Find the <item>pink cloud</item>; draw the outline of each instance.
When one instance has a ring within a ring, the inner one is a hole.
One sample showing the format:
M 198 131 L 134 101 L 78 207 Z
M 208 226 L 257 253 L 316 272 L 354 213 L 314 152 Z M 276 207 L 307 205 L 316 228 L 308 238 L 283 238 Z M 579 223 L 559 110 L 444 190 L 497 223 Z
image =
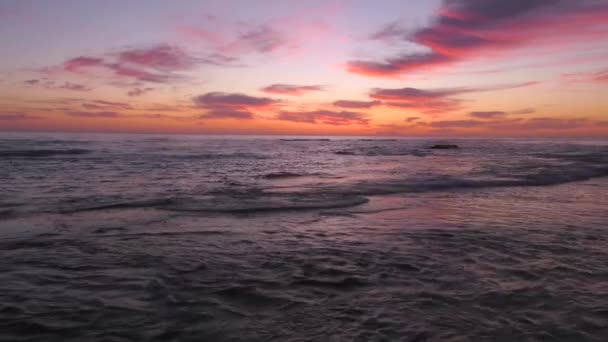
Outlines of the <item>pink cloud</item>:
M 500 111 L 479 111 L 469 112 L 469 116 L 480 119 L 491 119 L 509 116 L 510 115 L 518 115 L 535 113 L 535 109 L 531 108 L 524 109 L 510 112 Z
M 87 103 L 83 103 L 82 106 L 88 109 L 115 110 L 128 110 L 133 108 L 128 103 L 122 102 L 117 102 L 101 100 L 94 100 Z
M 573 83 L 597 83 L 604 84 L 604 83 L 608 84 L 608 70 L 600 70 L 602 71 L 587 72 L 573 73 L 563 74 L 562 78 L 568 82 Z
M 41 117 L 28 114 L 29 113 L 0 113 L 0 121 L 15 121 L 28 120 L 32 120 L 41 119 Z
M 280 101 L 269 98 L 261 97 L 255 97 L 237 93 L 212 92 L 195 97 L 194 100 L 195 104 L 203 108 L 216 107 L 237 107 L 262 108 L 271 106 L 278 103 Z
M 508 115 L 508 113 L 503 111 L 474 111 L 476 112 L 471 112 L 468 114 L 472 117 L 483 119 L 501 117 Z
M 24 81 L 27 85 L 40 87 L 48 89 L 64 89 L 74 91 L 89 91 L 94 90 L 90 87 L 82 84 L 80 84 L 69 82 L 65 82 L 62 84 L 58 84 L 56 81 L 47 79 L 32 79 Z
M 384 105 L 395 107 L 412 109 L 427 114 L 439 114 L 458 110 L 462 108 L 462 101 L 453 96 L 471 93 L 485 92 L 514 89 L 536 85 L 539 82 L 526 82 L 522 83 L 493 86 L 479 87 L 467 87 L 436 89 L 427 90 L 409 87 L 404 88 L 390 89 L 379 88 L 373 89 L 369 96 L 373 99 L 383 101 Z
M 537 117 L 526 119 L 518 118 L 506 119 L 476 120 L 444 120 L 428 122 L 419 122 L 409 127 L 423 126 L 440 129 L 490 129 L 494 131 L 538 131 L 567 130 L 586 128 L 593 128 L 599 126 L 604 126 L 608 124 L 608 121 L 600 121 L 587 118 L 565 118 L 543 117 Z
M 161 44 L 146 48 L 133 48 L 119 52 L 116 56 L 98 57 L 82 56 L 70 59 L 66 61 L 62 64 L 61 69 L 66 72 L 80 74 L 87 74 L 93 72 L 104 72 L 108 73 L 112 76 L 130 79 L 143 82 L 164 83 L 179 79 L 175 72 L 190 70 L 203 61 L 193 57 L 178 47 L 166 44 Z M 49 73 L 55 73 L 58 71 L 53 68 L 43 70 Z
M 120 118 L 124 117 L 124 115 L 118 112 L 105 111 L 103 112 L 92 112 L 74 111 L 70 111 L 65 113 L 67 114 L 67 115 L 76 117 L 89 118 Z
M 381 105 L 383 103 L 380 101 L 365 101 L 343 100 L 337 100 L 332 104 L 336 107 L 346 108 L 353 109 L 368 109 L 377 106 Z
M 246 110 L 235 109 L 225 108 L 221 108 L 219 109 L 215 109 L 211 110 L 204 114 L 200 115 L 200 119 L 245 119 L 245 120 L 254 118 L 254 114 Z
M 89 87 L 81 84 L 77 84 L 68 82 L 65 82 L 63 85 L 59 86 L 59 88 L 64 89 L 75 91 L 90 91 L 93 89 Z
M 340 126 L 347 125 L 368 125 L 370 120 L 366 114 L 357 112 L 341 111 L 340 112 L 327 110 L 317 110 L 313 111 L 304 111 L 296 112 L 284 111 L 280 112 L 276 118 L 278 120 L 289 121 L 301 123 L 320 124 L 324 124 Z
M 127 95 L 132 97 L 141 96 L 149 92 L 154 90 L 154 88 L 135 88 L 127 92 Z
M 201 118 L 214 119 L 221 119 L 225 118 L 238 119 L 251 119 L 256 115 L 251 111 L 260 110 L 268 110 L 274 108 L 280 101 L 274 99 L 263 97 L 257 97 L 236 93 L 211 92 L 203 95 L 196 96 L 193 101 L 196 106 L 208 110 L 205 114 L 201 115 Z
M 261 91 L 271 94 L 283 95 L 298 96 L 304 95 L 308 93 L 318 91 L 322 91 L 323 87 L 319 85 L 301 85 L 279 84 L 275 84 L 262 88 Z
M 482 56 L 493 56 L 510 50 L 532 45 L 552 44 L 557 41 L 576 42 L 608 37 L 608 31 L 605 24 L 608 19 L 608 4 L 598 1 L 534 0 L 529 1 L 517 0 L 513 1 L 495 0 L 444 0 L 441 8 L 432 24 L 408 35 L 395 24 L 384 29 L 377 34 L 378 38 L 404 35 L 403 39 L 428 48 L 429 52 L 411 54 L 407 52 L 379 61 L 354 60 L 347 63 L 347 71 L 372 77 L 394 77 L 411 72 L 424 71 L 446 65 L 473 59 Z

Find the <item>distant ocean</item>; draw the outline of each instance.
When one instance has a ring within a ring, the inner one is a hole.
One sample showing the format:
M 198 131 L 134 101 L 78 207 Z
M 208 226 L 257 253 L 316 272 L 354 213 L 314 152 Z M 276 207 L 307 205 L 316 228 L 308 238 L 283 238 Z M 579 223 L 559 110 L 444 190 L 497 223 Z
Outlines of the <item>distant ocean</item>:
M 333 137 L 242 137 L 155 135 L 0 133 L 0 341 L 601 341 L 608 339 L 608 141 L 509 139 L 386 139 Z M 458 144 L 459 149 L 431 149 L 435 144 Z

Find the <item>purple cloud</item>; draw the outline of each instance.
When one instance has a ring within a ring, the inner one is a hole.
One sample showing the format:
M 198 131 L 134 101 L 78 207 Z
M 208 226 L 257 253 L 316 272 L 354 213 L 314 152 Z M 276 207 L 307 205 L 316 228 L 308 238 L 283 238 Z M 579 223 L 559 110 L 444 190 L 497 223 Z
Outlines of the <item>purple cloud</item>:
M 154 88 L 135 88 L 127 92 L 127 95 L 133 97 L 140 96 L 144 95 L 144 94 L 154 90 Z
M 245 110 L 243 110 L 224 108 L 226 109 L 215 109 L 211 110 L 204 114 L 200 115 L 200 119 L 244 119 L 246 120 L 254 118 L 254 114 Z
M 393 77 L 406 73 L 421 71 L 476 58 L 485 54 L 494 54 L 538 42 L 540 45 L 545 41 L 559 39 L 566 42 L 584 41 L 586 34 L 591 37 L 607 37 L 608 33 L 596 30 L 608 21 L 608 4 L 601 1 L 536 0 L 444 0 L 440 9 L 431 24 L 408 35 L 397 23 L 391 23 L 374 35 L 377 39 L 400 38 L 427 48 L 429 52 L 419 53 L 405 52 L 393 57 L 378 61 L 355 60 L 347 63 L 347 71 L 372 77 Z
M 90 112 L 74 111 L 73 111 L 66 112 L 67 115 L 76 117 L 87 118 L 120 118 L 125 116 L 121 113 L 108 111 L 100 112 Z
M 353 109 L 366 109 L 381 105 L 383 103 L 380 101 L 364 101 L 344 100 L 338 100 L 333 103 L 334 106 L 337 107 Z
M 206 94 L 198 96 L 193 99 L 195 104 L 200 107 L 204 108 L 227 107 L 245 107 L 262 108 L 272 106 L 278 103 L 279 101 L 270 98 L 260 97 L 255 97 L 237 93 L 210 92 Z
M 521 83 L 494 86 L 478 87 L 467 87 L 436 89 L 421 89 L 408 87 L 394 89 L 376 88 L 371 91 L 370 96 L 372 99 L 383 101 L 384 104 L 389 106 L 417 110 L 423 113 L 432 114 L 439 114 L 458 110 L 462 108 L 462 101 L 452 97 L 463 94 L 484 92 L 513 89 L 530 86 L 538 84 L 538 82 L 525 82 Z
M 308 111 L 296 112 L 284 111 L 279 113 L 276 119 L 286 121 L 315 124 L 324 124 L 340 126 L 345 125 L 368 125 L 370 120 L 366 114 L 357 112 L 341 111 L 340 112 L 327 110 L 318 110 L 314 111 Z
M 38 116 L 34 116 L 26 113 L 0 113 L 0 121 L 14 121 L 29 120 L 33 120 L 40 119 L 42 118 Z
M 508 115 L 508 113 L 503 111 L 477 111 L 473 112 L 468 113 L 471 117 L 484 119 L 491 118 L 502 117 Z
M 183 50 L 178 47 L 167 44 L 160 44 L 146 48 L 134 48 L 125 50 L 120 52 L 114 57 L 98 57 L 82 56 L 70 59 L 64 62 L 62 66 L 63 70 L 73 73 L 85 73 L 92 70 L 100 70 L 108 72 L 113 76 L 132 79 L 143 82 L 164 83 L 180 78 L 174 72 L 190 70 L 203 61 L 189 55 Z
M 296 96 L 300 96 L 310 92 L 318 91 L 322 91 L 323 87 L 319 85 L 300 85 L 278 84 L 275 84 L 262 88 L 261 91 L 272 94 L 285 95 Z
M 77 84 L 68 82 L 66 82 L 61 86 L 59 86 L 59 88 L 64 89 L 75 91 L 90 91 L 93 89 L 91 88 L 81 84 Z

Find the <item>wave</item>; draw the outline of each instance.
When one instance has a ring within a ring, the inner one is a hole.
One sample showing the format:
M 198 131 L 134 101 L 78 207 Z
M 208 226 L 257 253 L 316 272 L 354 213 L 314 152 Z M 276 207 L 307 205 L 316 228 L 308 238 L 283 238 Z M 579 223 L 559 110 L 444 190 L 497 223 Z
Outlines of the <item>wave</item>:
M 294 178 L 307 176 L 305 174 L 301 174 L 289 172 L 272 172 L 274 173 L 269 173 L 262 176 L 262 178 L 269 179 L 275 179 Z
M 289 193 L 279 193 L 267 192 L 263 189 L 226 189 L 221 192 L 212 192 L 196 195 L 182 195 L 175 197 L 163 197 L 139 200 L 127 199 L 96 199 L 92 205 L 77 205 L 91 199 L 72 199 L 58 205 L 55 210 L 51 208 L 49 212 L 66 213 L 106 210 L 148 208 L 178 212 L 209 213 L 231 213 L 236 214 L 287 211 L 320 210 L 353 207 L 367 203 L 370 196 L 410 193 L 508 187 L 521 187 L 548 186 L 586 180 L 593 178 L 608 176 L 608 166 L 584 169 L 580 168 L 568 170 L 563 169 L 526 175 L 519 177 L 496 179 L 470 179 L 445 176 L 425 179 L 396 179 L 381 181 L 363 181 L 328 185 L 307 190 L 300 189 Z M 14 215 L 13 211 L 0 212 L 0 218 L 7 218 Z
M 0 151 L 0 157 L 41 157 L 49 157 L 59 155 L 80 155 L 87 154 L 92 152 L 91 150 L 83 149 L 59 149 L 55 150 L 47 149 L 32 149 L 30 150 L 6 150 Z
M 424 157 L 433 153 L 429 151 L 420 150 L 416 149 L 410 150 L 405 150 L 376 147 L 368 147 L 364 148 L 347 149 L 333 152 L 337 155 L 356 156 L 364 156 L 368 157 L 381 156 L 409 156 Z
M 244 153 L 239 152 L 235 153 L 209 153 L 193 154 L 173 155 L 167 154 L 166 156 L 170 158 L 183 159 L 189 160 L 208 159 L 212 160 L 221 159 L 269 159 L 270 157 L 266 155 L 261 154 L 249 153 Z
M 101 201 L 97 204 L 82 206 L 60 206 L 57 212 L 65 214 L 92 211 L 122 209 L 153 208 L 163 210 L 182 212 L 237 213 L 249 213 L 281 211 L 331 209 L 355 206 L 369 202 L 366 197 L 356 195 L 306 194 L 301 193 L 280 195 L 263 193 L 255 193 L 248 196 L 244 196 L 237 194 L 233 196 L 228 195 L 210 196 L 164 198 L 136 201 Z

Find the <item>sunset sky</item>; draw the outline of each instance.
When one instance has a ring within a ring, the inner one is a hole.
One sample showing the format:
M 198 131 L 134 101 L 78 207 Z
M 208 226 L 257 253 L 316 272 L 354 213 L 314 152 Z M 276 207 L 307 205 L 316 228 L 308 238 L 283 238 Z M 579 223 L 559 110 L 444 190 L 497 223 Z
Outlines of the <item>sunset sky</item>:
M 0 0 L 0 131 L 161 132 L 165 133 L 448 136 L 608 136 L 608 0 L 338 0 L 334 1 L 248 0 L 103 0 Z

